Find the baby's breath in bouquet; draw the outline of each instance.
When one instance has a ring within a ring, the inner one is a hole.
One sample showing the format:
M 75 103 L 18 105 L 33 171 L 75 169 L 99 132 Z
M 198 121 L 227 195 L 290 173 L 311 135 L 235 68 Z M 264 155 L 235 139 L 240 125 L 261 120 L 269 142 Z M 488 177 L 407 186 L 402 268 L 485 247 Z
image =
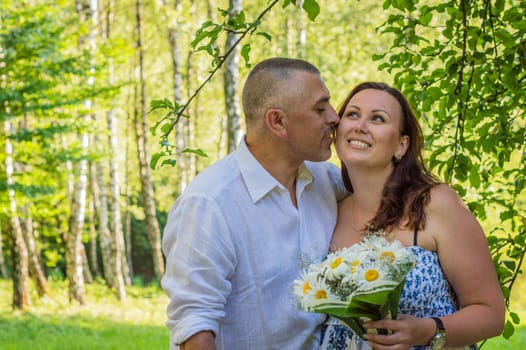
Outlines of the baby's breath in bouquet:
M 365 331 L 363 323 L 370 320 L 376 320 L 396 317 L 400 298 L 407 274 L 415 266 L 415 258 L 411 251 L 396 240 L 388 240 L 381 230 L 380 231 L 366 235 L 362 242 L 329 254 L 326 260 L 317 265 L 310 265 L 303 273 L 300 279 L 294 280 L 294 292 L 298 299 L 301 308 L 307 311 L 327 314 L 337 318 L 362 338 Z

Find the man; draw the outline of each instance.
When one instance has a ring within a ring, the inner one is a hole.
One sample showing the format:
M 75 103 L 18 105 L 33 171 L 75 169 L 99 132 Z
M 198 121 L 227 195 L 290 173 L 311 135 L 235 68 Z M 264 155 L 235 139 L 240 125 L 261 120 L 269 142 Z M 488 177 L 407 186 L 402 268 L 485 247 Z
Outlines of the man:
M 246 121 L 246 135 L 237 150 L 200 173 L 177 200 L 170 212 L 163 238 L 163 249 L 167 257 L 166 273 L 161 282 L 170 298 L 167 324 L 171 331 L 171 347 L 178 345 L 184 350 L 224 350 L 317 349 L 320 335 L 318 330 L 324 316 L 300 311 L 292 292 L 292 283 L 308 262 L 320 262 L 327 253 L 331 235 L 336 222 L 337 202 L 345 194 L 337 167 L 324 161 L 330 157 L 333 131 L 339 119 L 329 100 L 330 96 L 317 68 L 301 59 L 271 58 L 257 64 L 249 74 L 243 90 L 243 104 Z

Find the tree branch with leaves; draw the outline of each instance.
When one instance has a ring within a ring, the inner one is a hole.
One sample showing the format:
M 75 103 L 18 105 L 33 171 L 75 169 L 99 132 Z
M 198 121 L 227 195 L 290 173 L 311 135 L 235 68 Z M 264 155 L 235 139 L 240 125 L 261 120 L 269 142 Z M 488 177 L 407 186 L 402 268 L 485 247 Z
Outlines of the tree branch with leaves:
M 263 19 L 280 3 L 283 8 L 296 4 L 296 0 L 271 0 L 253 21 L 247 21 L 246 12 L 241 10 L 236 16 L 229 16 L 230 11 L 219 9 L 224 21 L 218 24 L 211 21 L 205 21 L 197 31 L 191 45 L 195 51 L 206 51 L 211 57 L 211 70 L 205 79 L 185 102 L 181 104 L 167 99 L 153 100 L 151 104 L 150 113 L 159 110 L 164 111 L 164 115 L 150 129 L 154 137 L 160 129 L 159 137 L 161 150 L 151 156 L 150 167 L 154 170 L 158 164 L 175 166 L 176 162 L 173 155 L 176 150 L 176 145 L 170 141 L 170 137 L 179 119 L 191 117 L 185 112 L 190 105 L 223 66 L 227 59 L 237 47 L 244 41 L 250 41 L 243 44 L 240 51 L 246 66 L 250 68 L 250 55 L 251 47 L 250 38 L 254 36 L 262 37 L 270 42 L 272 38 L 269 33 L 258 30 Z M 221 35 L 230 32 L 238 33 L 238 38 L 226 52 L 222 53 L 217 42 Z M 302 7 L 313 22 L 321 10 L 316 0 L 304 0 Z M 202 156 L 208 156 L 205 152 L 198 148 L 185 148 L 182 152 L 190 152 Z

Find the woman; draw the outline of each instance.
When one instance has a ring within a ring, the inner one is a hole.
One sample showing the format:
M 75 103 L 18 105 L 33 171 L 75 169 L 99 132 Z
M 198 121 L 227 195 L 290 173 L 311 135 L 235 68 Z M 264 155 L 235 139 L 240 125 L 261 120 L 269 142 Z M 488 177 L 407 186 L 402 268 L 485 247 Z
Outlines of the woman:
M 469 347 L 481 340 L 500 334 L 504 326 L 505 310 L 504 302 L 485 236 L 478 222 L 451 187 L 438 181 L 424 166 L 422 154 L 423 140 L 421 129 L 405 97 L 398 90 L 383 83 L 366 82 L 355 87 L 345 100 L 339 112 L 341 120 L 337 130 L 336 149 L 342 164 L 342 172 L 345 184 L 352 194 L 339 204 L 338 220 L 330 248 L 336 250 L 359 242 L 367 232 L 382 230 L 390 237 L 398 240 L 413 251 L 417 259 L 416 267 L 408 275 L 399 306 L 399 314 L 396 320 L 382 320 L 365 323 L 367 329 L 381 328 L 390 330 L 390 335 L 368 334 L 366 344 L 332 317 L 328 322 L 323 333 L 322 349 L 369 348 L 380 349 L 431 349 Z

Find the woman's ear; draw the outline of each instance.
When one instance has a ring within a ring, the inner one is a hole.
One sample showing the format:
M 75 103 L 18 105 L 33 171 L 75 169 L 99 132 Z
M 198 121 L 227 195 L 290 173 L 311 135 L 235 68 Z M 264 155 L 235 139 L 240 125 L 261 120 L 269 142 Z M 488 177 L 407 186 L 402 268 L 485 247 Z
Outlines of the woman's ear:
M 265 112 L 264 119 L 265 124 L 270 131 L 278 136 L 282 136 L 286 135 L 287 130 L 286 129 L 286 113 L 282 109 L 276 108 L 270 108 Z
M 410 145 L 410 137 L 407 135 L 402 135 L 400 139 L 400 141 L 396 154 L 398 154 L 402 157 L 404 156 L 408 149 Z

